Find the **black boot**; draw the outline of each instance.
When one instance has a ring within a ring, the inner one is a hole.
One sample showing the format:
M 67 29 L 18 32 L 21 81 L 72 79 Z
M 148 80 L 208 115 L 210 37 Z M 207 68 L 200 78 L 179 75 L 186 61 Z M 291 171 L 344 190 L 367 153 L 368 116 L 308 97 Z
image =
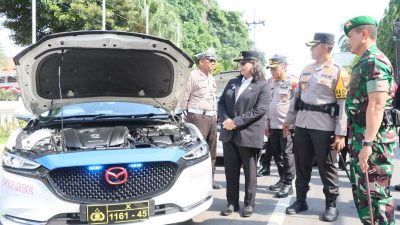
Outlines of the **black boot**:
M 260 177 L 270 175 L 270 169 L 267 167 L 262 167 L 257 173 L 257 177 Z
M 288 197 L 288 196 L 293 194 L 293 189 L 291 184 L 284 184 L 282 187 L 275 195 L 277 198 L 284 198 Z
M 336 207 L 336 197 L 326 197 L 326 209 L 323 215 L 323 220 L 326 221 L 331 222 L 336 220 L 338 215 L 338 211 Z
M 284 183 L 283 179 L 280 179 L 276 184 L 269 186 L 269 190 L 276 191 L 278 191 L 283 187 Z
M 297 192 L 296 194 L 297 199 L 292 205 L 287 208 L 286 209 L 286 214 L 290 214 L 289 215 L 300 213 L 299 212 L 308 210 L 308 206 L 306 200 L 306 193 L 301 193 Z

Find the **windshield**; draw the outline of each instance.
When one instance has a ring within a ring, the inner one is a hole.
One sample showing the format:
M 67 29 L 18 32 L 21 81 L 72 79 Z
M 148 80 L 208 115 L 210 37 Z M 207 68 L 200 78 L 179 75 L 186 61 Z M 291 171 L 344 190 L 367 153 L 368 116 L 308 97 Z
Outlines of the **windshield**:
M 60 118 L 61 116 L 66 117 L 70 117 L 77 116 L 81 117 L 90 116 L 102 115 L 117 116 L 132 115 L 155 114 L 163 114 L 168 113 L 163 109 L 154 107 L 154 106 L 136 103 L 118 102 L 92 102 L 90 103 L 83 103 L 64 106 L 60 108 L 55 109 L 42 113 L 40 117 L 46 120 L 53 118 Z

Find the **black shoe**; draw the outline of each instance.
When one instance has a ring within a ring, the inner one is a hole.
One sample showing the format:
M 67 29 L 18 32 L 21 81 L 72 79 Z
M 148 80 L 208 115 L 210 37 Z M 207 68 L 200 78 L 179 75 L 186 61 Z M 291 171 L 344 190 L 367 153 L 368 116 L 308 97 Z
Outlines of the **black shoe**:
M 282 187 L 275 195 L 277 198 L 284 198 L 288 197 L 288 196 L 293 194 L 293 189 L 292 185 L 288 185 L 284 184 Z
M 214 180 L 212 185 L 214 190 L 215 189 L 220 189 L 223 187 L 219 184 L 217 184 Z
M 269 186 L 269 190 L 275 191 L 279 191 L 284 185 L 283 181 L 281 180 L 279 180 L 276 184 Z
M 253 212 L 254 212 L 254 208 L 251 206 L 245 206 L 242 212 L 242 216 L 244 217 L 248 217 L 252 216 Z
M 323 215 L 323 219 L 324 221 L 331 222 L 336 220 L 338 215 L 338 211 L 336 207 L 328 207 L 325 211 Z
M 235 207 L 234 205 L 230 204 L 229 203 L 225 209 L 221 211 L 221 215 L 223 216 L 227 216 L 233 214 L 231 213 L 236 212 L 240 210 L 240 207 L 238 206 Z
M 266 168 L 268 167 L 264 167 L 260 169 L 257 173 L 257 177 L 260 177 L 270 175 L 270 169 Z
M 289 215 L 300 213 L 299 212 L 308 210 L 308 206 L 306 201 L 304 200 L 296 200 L 292 205 L 287 208 L 286 209 L 286 214 L 290 214 Z
M 323 215 L 323 220 L 329 222 L 335 221 L 336 220 L 338 215 L 338 211 L 336 207 L 336 197 L 327 197 L 326 200 L 326 209 Z
M 396 191 L 400 191 L 400 185 L 395 185 L 394 188 Z

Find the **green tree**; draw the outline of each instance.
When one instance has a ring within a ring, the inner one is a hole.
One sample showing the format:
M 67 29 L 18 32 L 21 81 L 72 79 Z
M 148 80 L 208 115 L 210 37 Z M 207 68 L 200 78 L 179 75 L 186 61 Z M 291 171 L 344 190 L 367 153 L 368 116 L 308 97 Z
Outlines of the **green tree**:
M 344 24 L 341 24 L 340 29 L 340 37 L 338 42 L 338 46 L 339 46 L 341 52 L 350 52 L 350 50 L 348 46 L 348 39 L 345 33 L 344 32 Z
M 102 0 L 40 0 L 37 4 L 37 35 L 38 39 L 51 33 L 80 30 L 98 30 L 102 29 Z M 106 29 L 111 30 L 129 31 L 145 33 L 145 14 L 144 7 L 146 4 L 146 0 L 114 0 L 110 1 L 106 1 Z M 4 0 L 0 2 L 0 15 L 6 17 L 3 26 L 14 31 L 11 37 L 16 44 L 21 45 L 27 45 L 31 43 L 31 0 Z M 165 0 L 147 0 L 150 10 L 150 34 L 169 39 L 176 40 L 175 29 L 176 25 L 179 21 L 177 16 Z
M 249 38 L 247 27 L 241 19 L 242 14 L 238 12 L 225 11 L 220 8 L 215 0 L 167 0 L 173 6 L 180 18 L 183 24 L 183 28 L 182 47 L 189 55 L 193 56 L 197 53 L 201 52 L 210 47 L 214 47 L 217 51 L 219 59 L 214 73 L 218 73 L 225 70 L 235 69 L 237 67 L 235 63 L 233 63 L 232 59 L 239 56 L 239 52 L 243 50 L 247 50 L 252 48 L 252 44 Z
M 377 43 L 379 48 L 385 53 L 392 63 L 394 66 L 395 64 L 395 54 L 394 49 L 393 36 L 392 27 L 393 21 L 400 19 L 400 0 L 390 0 L 388 8 L 385 11 L 384 16 L 381 20 L 379 24 L 378 35 L 378 39 Z
M 192 56 L 211 47 L 215 48 L 219 57 L 216 73 L 225 70 L 232 69 L 237 66 L 231 60 L 238 56 L 240 51 L 252 49 L 252 45 L 248 35 L 248 29 L 241 19 L 241 13 L 225 11 L 219 8 L 216 0 L 107 0 L 106 4 L 106 29 L 111 30 L 130 31 L 134 32 L 145 33 L 146 7 L 149 6 L 149 33 L 172 41 L 179 45 L 185 52 Z M 102 28 L 102 0 L 38 0 L 37 7 L 37 39 L 52 33 L 79 30 L 98 30 Z M 2 26 L 13 30 L 11 37 L 17 45 L 27 45 L 31 43 L 31 0 L 0 0 L 0 16 L 7 17 Z M 177 43 L 179 35 L 181 43 Z M 178 26 L 181 28 L 178 34 Z

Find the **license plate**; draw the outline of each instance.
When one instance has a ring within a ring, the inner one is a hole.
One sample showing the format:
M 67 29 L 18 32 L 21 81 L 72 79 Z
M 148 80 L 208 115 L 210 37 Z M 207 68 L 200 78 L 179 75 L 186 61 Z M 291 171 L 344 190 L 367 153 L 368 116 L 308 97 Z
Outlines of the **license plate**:
M 83 208 L 85 211 L 86 217 L 86 221 L 90 224 L 108 224 L 123 223 L 134 222 L 143 220 L 147 220 L 149 217 L 149 202 L 145 201 L 145 202 L 126 203 L 118 204 L 96 205 L 88 205 Z

